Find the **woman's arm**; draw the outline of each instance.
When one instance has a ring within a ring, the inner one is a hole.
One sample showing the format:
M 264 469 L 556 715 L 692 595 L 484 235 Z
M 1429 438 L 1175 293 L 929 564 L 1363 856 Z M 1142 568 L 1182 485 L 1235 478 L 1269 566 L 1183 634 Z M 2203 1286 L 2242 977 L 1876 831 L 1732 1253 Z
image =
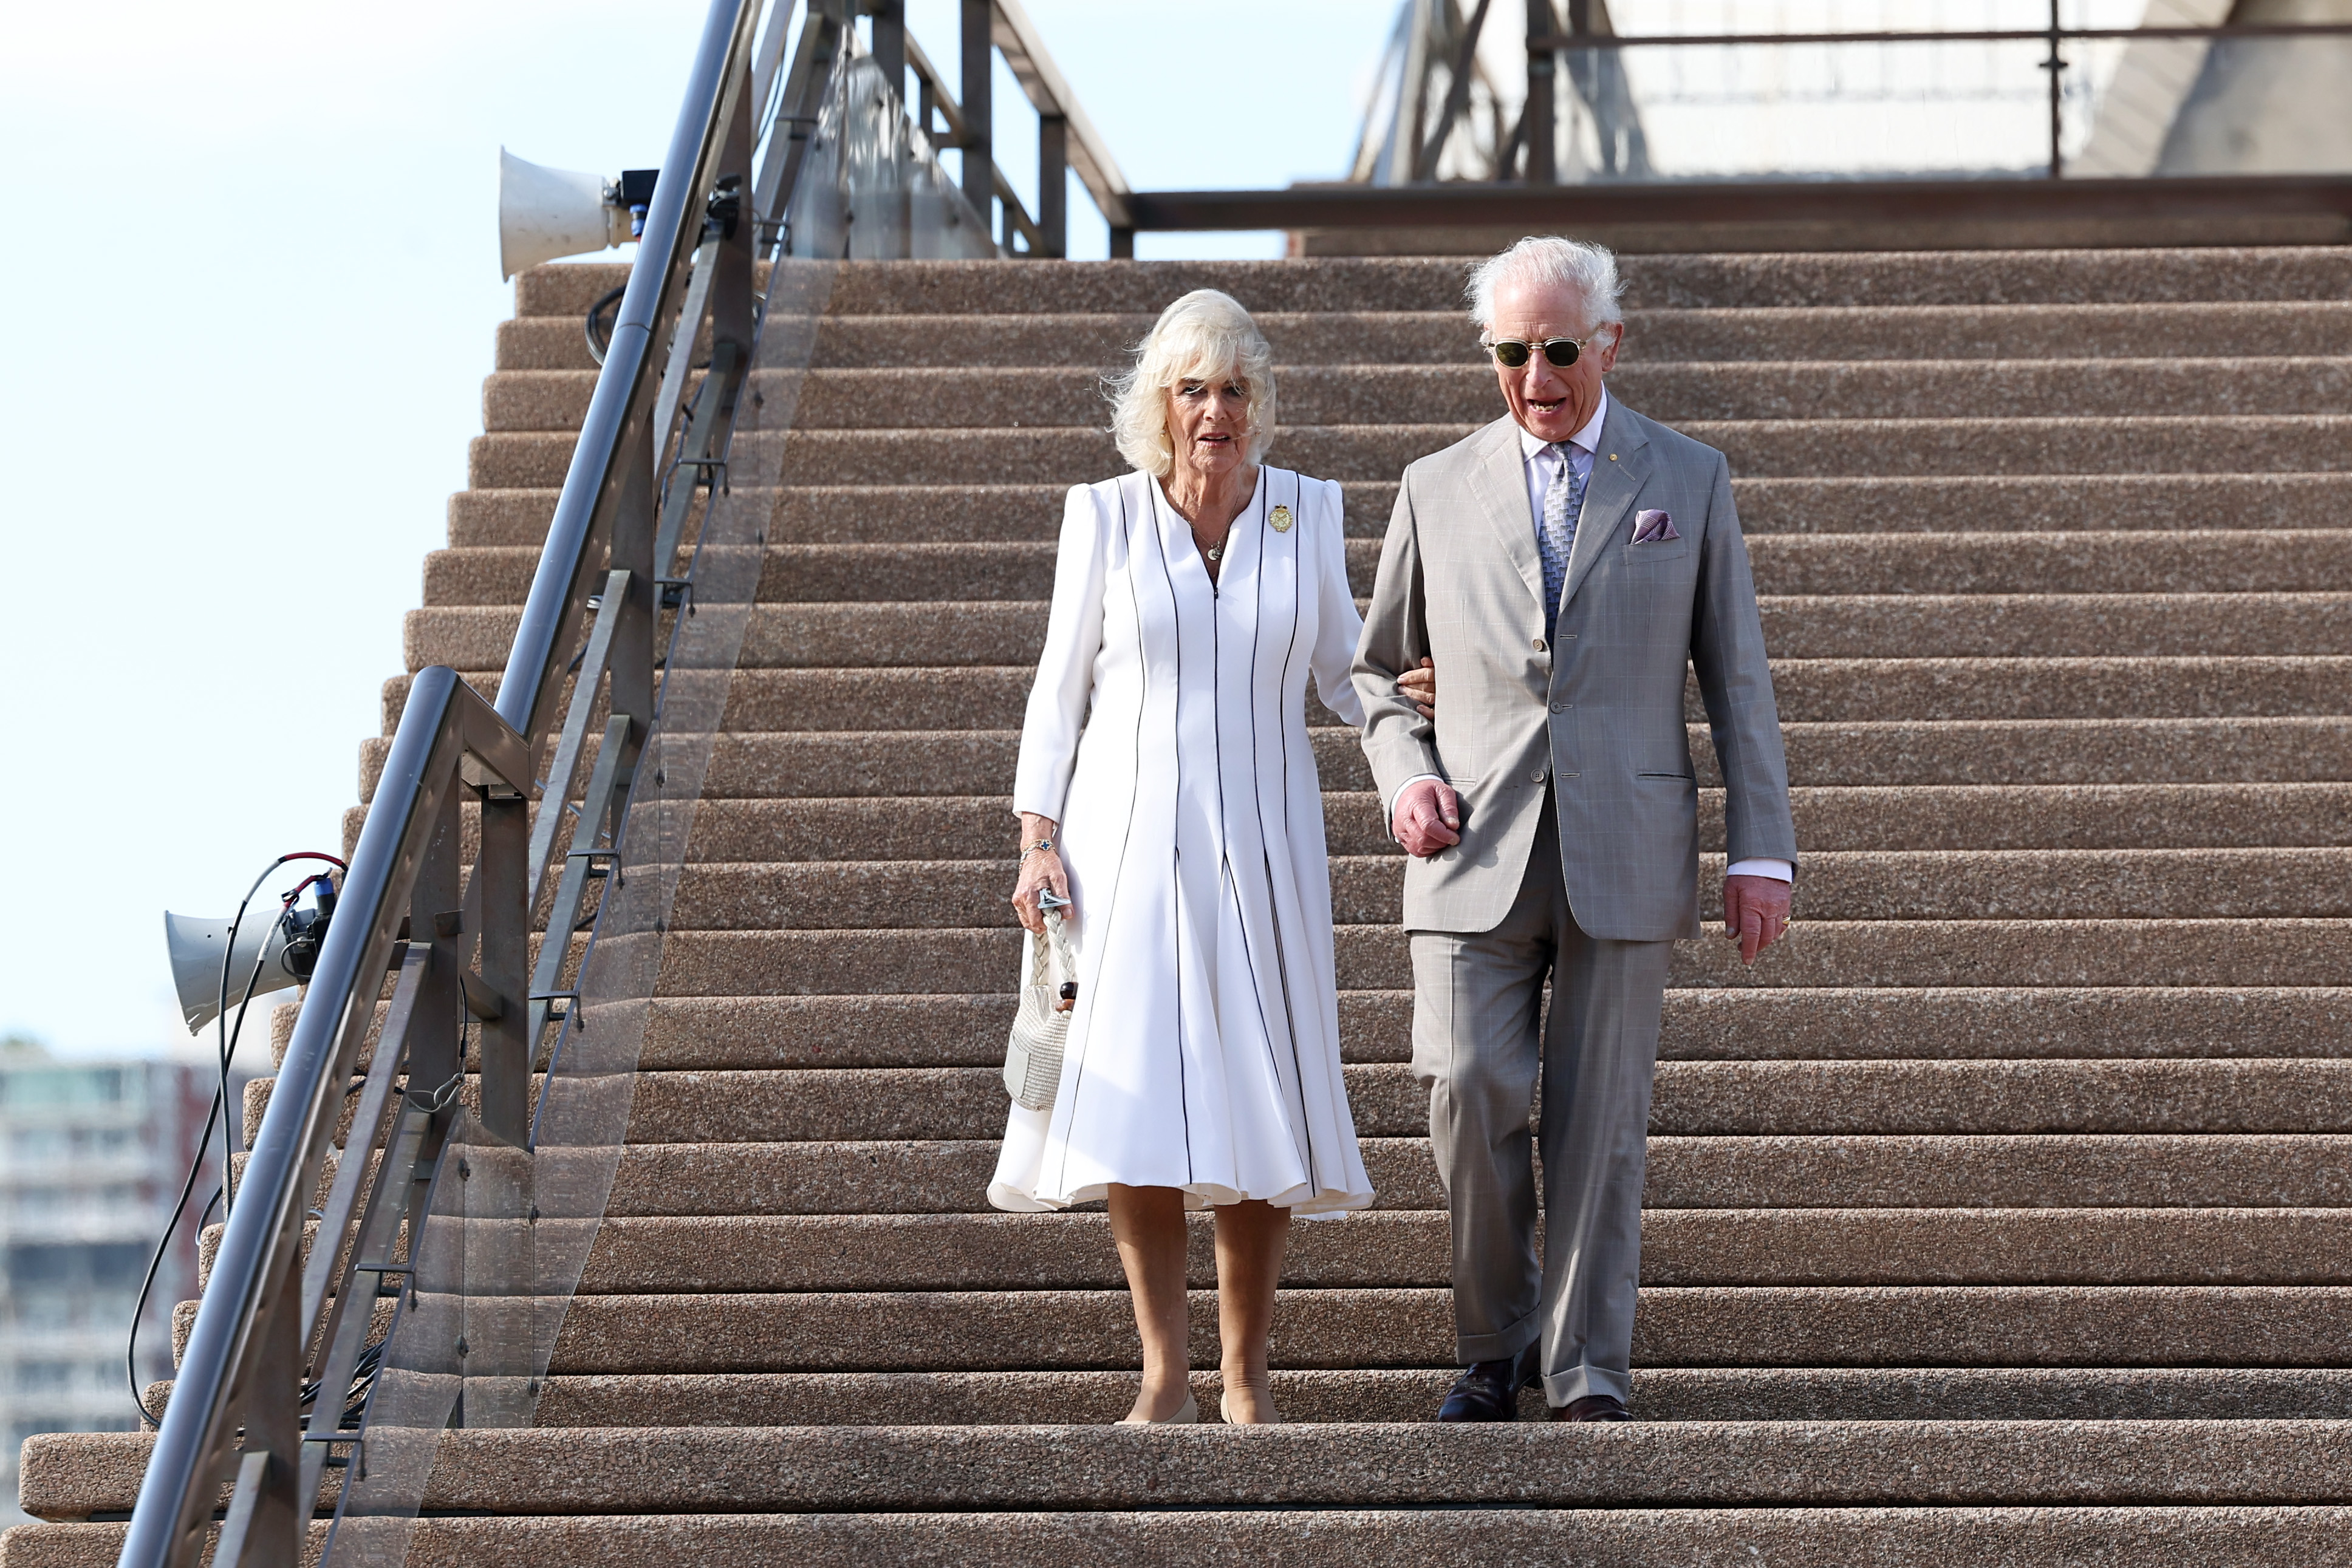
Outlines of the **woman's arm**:
M 1337 483 L 1315 481 L 1318 496 L 1314 544 L 1318 603 L 1318 630 L 1308 666 L 1324 704 L 1350 726 L 1361 728 L 1365 708 L 1350 677 L 1363 626 L 1348 578 L 1341 491 Z
M 1013 803 L 1022 819 L 1021 867 L 1013 901 L 1023 925 L 1034 931 L 1041 928 L 1035 903 L 1037 888 L 1051 885 L 1059 896 L 1068 897 L 1067 880 L 1056 848 L 1032 848 L 1051 838 L 1059 821 L 1091 693 L 1094 664 L 1101 645 L 1108 558 L 1106 527 L 1092 490 L 1075 486 L 1068 495 L 1056 559 L 1055 585 L 1045 644 L 1025 714 Z

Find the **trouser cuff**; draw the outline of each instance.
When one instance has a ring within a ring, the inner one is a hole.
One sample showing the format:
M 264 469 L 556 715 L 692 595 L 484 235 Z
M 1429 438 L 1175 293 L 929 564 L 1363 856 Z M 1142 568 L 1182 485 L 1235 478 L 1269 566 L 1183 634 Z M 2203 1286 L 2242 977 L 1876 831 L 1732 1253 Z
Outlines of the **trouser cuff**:
M 1628 1374 L 1586 1364 L 1546 1375 L 1541 1379 L 1548 1406 L 1557 1408 L 1591 1395 L 1609 1395 L 1630 1407 L 1630 1378 Z
M 1539 1338 L 1541 1326 L 1539 1307 L 1501 1331 L 1485 1334 L 1457 1334 L 1456 1350 L 1457 1364 L 1467 1366 L 1475 1363 L 1514 1357 Z

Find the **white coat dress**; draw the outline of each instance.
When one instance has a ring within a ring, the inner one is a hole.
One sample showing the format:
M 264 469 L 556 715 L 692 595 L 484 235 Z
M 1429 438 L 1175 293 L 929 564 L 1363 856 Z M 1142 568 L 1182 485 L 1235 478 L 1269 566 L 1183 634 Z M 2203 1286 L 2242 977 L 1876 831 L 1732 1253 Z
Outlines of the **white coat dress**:
M 1046 642 L 1024 724 L 1014 806 L 1055 821 L 1076 915 L 1073 934 L 1080 987 L 1054 1104 L 1044 1112 L 1013 1105 L 989 1198 L 998 1209 L 1034 1212 L 1101 1198 L 1112 1183 L 1182 1188 L 1189 1208 L 1258 1197 L 1303 1216 L 1359 1210 L 1371 1203 L 1341 1073 L 1324 809 L 1303 706 L 1309 676 L 1326 706 L 1352 726 L 1362 716 L 1349 674 L 1361 625 L 1347 578 L 1339 486 L 1264 467 L 1254 497 L 1234 523 L 1214 582 L 1186 524 L 1155 479 L 1137 472 L 1068 493 Z

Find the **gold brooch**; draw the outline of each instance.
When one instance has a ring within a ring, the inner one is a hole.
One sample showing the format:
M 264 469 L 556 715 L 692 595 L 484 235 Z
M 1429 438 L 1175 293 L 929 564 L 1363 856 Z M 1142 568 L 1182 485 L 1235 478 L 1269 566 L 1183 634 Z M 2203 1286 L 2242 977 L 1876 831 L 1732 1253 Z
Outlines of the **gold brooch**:
M 1293 524 L 1293 515 L 1286 506 L 1277 505 L 1273 507 L 1269 516 L 1270 526 L 1276 533 L 1287 532 Z

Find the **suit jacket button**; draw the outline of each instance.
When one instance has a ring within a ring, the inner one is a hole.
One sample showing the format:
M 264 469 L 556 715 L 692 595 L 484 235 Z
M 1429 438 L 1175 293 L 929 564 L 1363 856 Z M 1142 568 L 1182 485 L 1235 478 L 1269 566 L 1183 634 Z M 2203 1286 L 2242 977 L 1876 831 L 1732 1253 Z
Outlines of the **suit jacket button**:
M 1555 703 L 1550 706 L 1550 711 L 1554 713 L 1564 713 L 1572 709 L 1572 706 L 1565 703 Z
M 1530 779 L 1531 782 L 1542 782 L 1546 777 L 1546 769 L 1539 768 L 1531 770 Z
M 1546 646 L 1545 640 L 1537 637 L 1533 642 L 1533 650 L 1539 653 L 1545 651 Z

